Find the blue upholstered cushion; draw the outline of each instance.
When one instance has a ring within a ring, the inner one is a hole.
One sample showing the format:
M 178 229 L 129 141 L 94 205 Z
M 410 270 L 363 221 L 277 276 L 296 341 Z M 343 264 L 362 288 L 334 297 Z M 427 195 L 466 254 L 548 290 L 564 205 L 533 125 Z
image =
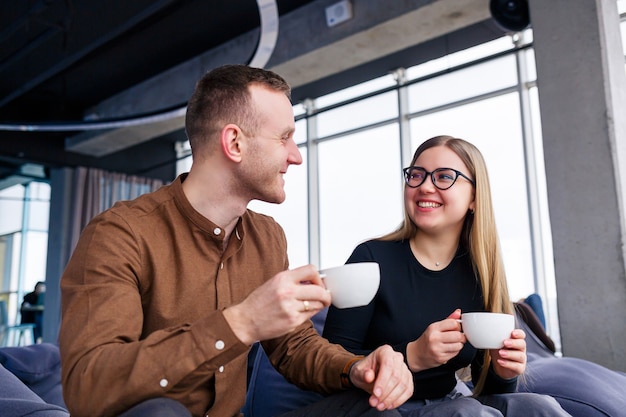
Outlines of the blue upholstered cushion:
M 626 409 L 626 374 L 612 370 L 589 361 L 571 357 L 537 357 L 530 353 L 524 380 L 520 381 L 518 389 L 521 391 L 545 394 L 553 396 L 565 410 L 575 417 L 614 417 L 623 416 Z
M 273 417 L 292 410 L 300 408 L 324 398 L 320 394 L 310 391 L 303 390 L 290 383 L 273 367 L 260 345 L 254 357 L 253 366 L 247 393 L 245 406 L 242 411 L 246 417 Z M 323 309 L 311 319 L 317 331 L 321 334 L 328 309 Z
M 257 351 L 253 367 L 252 375 L 246 398 L 246 403 L 242 411 L 246 417 L 273 417 L 289 411 L 303 407 L 316 401 L 322 398 L 322 396 L 312 391 L 303 390 L 290 383 L 279 373 L 274 369 L 262 348 Z
M 13 374 L 7 370 L 4 366 L 0 365 L 0 415 L 4 417 L 69 417 L 69 413 L 61 407 L 47 403 L 38 396 Z
M 23 347 L 8 347 L 0 348 L 0 363 L 9 371 L 13 374 L 45 402 L 51 404 L 66 408 L 62 395 L 60 354 L 57 346 L 50 343 L 44 343 Z
M 527 367 L 524 377 L 519 380 L 519 391 L 551 395 L 560 403 L 563 408 L 575 417 L 614 417 L 623 416 L 626 408 L 626 374 L 612 370 L 592 362 L 586 360 L 570 357 L 559 358 L 554 355 L 551 349 L 544 344 L 547 335 L 539 336 L 534 333 L 532 329 L 544 330 L 528 324 L 537 319 L 527 315 L 521 315 L 524 304 L 520 302 L 516 307 L 518 326 L 526 332 L 527 354 Z M 536 308 L 541 306 L 539 297 L 535 295 Z
M 585 360 L 566 357 L 557 359 L 537 338 L 536 345 L 542 349 L 534 349 L 529 345 L 527 370 L 524 378 L 520 380 L 519 391 L 553 395 L 563 408 L 575 417 L 613 417 L 624 416 L 623 412 L 626 408 L 626 374 L 618 372 Z M 270 417 L 305 406 L 322 398 L 319 394 L 302 390 L 286 381 L 273 367 L 261 348 L 254 354 L 254 365 L 245 406 L 242 411 L 246 417 Z M 314 317 L 314 325 L 320 334 L 326 315 L 326 310 Z M 531 329 L 521 323 L 522 327 L 528 334 L 527 341 L 534 336 Z

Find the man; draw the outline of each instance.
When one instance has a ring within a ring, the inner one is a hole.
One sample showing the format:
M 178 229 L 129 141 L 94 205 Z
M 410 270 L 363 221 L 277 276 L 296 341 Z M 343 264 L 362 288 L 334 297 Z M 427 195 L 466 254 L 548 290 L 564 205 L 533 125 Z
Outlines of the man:
M 303 162 L 293 138 L 295 127 L 288 84 L 279 76 L 269 71 L 238 65 L 216 68 L 199 81 L 187 108 L 186 127 L 194 161 L 189 173 L 181 175 L 173 183 L 133 201 L 120 203 L 94 218 L 85 229 L 61 280 L 63 314 L 60 335 L 64 396 L 72 417 L 157 415 L 163 404 L 173 407 L 168 416 L 180 415 L 180 403 L 194 416 L 237 416 L 245 398 L 247 354 L 254 341 L 261 341 L 270 359 L 285 377 L 302 387 L 328 394 L 345 391 L 322 401 L 320 408 L 309 411 L 311 416 L 341 416 L 346 406 L 362 407 L 364 415 L 398 415 L 394 409 L 412 395 L 412 379 L 401 355 L 386 346 L 361 359 L 318 336 L 309 319 L 332 301 L 315 267 L 309 265 L 288 271 L 285 232 L 270 218 L 246 209 L 252 199 L 281 204 L 285 198 L 283 177 L 290 165 Z M 351 384 L 371 395 L 354 395 Z
M 35 284 L 35 290 L 24 295 L 20 311 L 22 324 L 31 323 L 35 323 L 34 334 L 34 342 L 38 343 L 42 336 L 43 312 L 43 304 L 46 288 L 45 282 L 40 281 Z

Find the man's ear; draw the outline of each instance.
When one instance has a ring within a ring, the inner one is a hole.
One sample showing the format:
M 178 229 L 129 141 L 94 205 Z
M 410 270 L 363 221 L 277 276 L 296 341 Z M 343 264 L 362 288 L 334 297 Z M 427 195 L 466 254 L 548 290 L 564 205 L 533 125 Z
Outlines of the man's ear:
M 234 162 L 241 162 L 241 142 L 243 138 L 243 134 L 241 130 L 237 125 L 233 124 L 228 124 L 222 129 L 220 137 L 220 141 L 221 147 L 223 152 L 226 157 Z

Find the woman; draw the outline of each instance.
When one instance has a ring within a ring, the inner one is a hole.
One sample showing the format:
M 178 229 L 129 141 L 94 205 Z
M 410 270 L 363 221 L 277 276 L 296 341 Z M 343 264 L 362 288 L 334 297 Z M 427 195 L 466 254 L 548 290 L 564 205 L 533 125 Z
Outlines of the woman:
M 513 313 L 508 293 L 504 268 L 496 230 L 486 165 L 478 149 L 464 140 L 447 136 L 439 136 L 427 140 L 416 151 L 410 167 L 404 169 L 406 186 L 404 190 L 405 212 L 404 222 L 396 231 L 384 237 L 359 244 L 347 263 L 371 261 L 379 262 L 381 273 L 381 285 L 375 298 L 368 306 L 341 310 L 330 306 L 323 336 L 355 353 L 366 354 L 380 345 L 389 344 L 402 353 L 413 374 L 415 386 L 413 398 L 399 409 L 404 416 L 452 415 L 457 416 L 568 416 L 553 398 L 536 394 L 515 393 L 518 377 L 525 371 L 526 359 L 525 333 L 519 329 L 514 330 L 502 349 L 478 351 L 467 342 L 458 320 L 462 312 L 481 311 Z M 464 396 L 456 390 L 456 373 L 469 366 L 474 387 L 474 396 Z

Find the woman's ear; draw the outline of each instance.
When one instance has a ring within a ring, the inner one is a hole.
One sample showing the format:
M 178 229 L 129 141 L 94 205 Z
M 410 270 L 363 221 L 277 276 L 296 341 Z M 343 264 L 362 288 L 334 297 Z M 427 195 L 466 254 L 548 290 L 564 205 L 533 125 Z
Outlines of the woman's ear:
M 226 157 L 234 162 L 241 162 L 241 141 L 243 137 L 243 133 L 237 125 L 233 124 L 229 124 L 224 126 L 221 132 L 220 137 L 220 141 L 221 147 L 223 152 Z

